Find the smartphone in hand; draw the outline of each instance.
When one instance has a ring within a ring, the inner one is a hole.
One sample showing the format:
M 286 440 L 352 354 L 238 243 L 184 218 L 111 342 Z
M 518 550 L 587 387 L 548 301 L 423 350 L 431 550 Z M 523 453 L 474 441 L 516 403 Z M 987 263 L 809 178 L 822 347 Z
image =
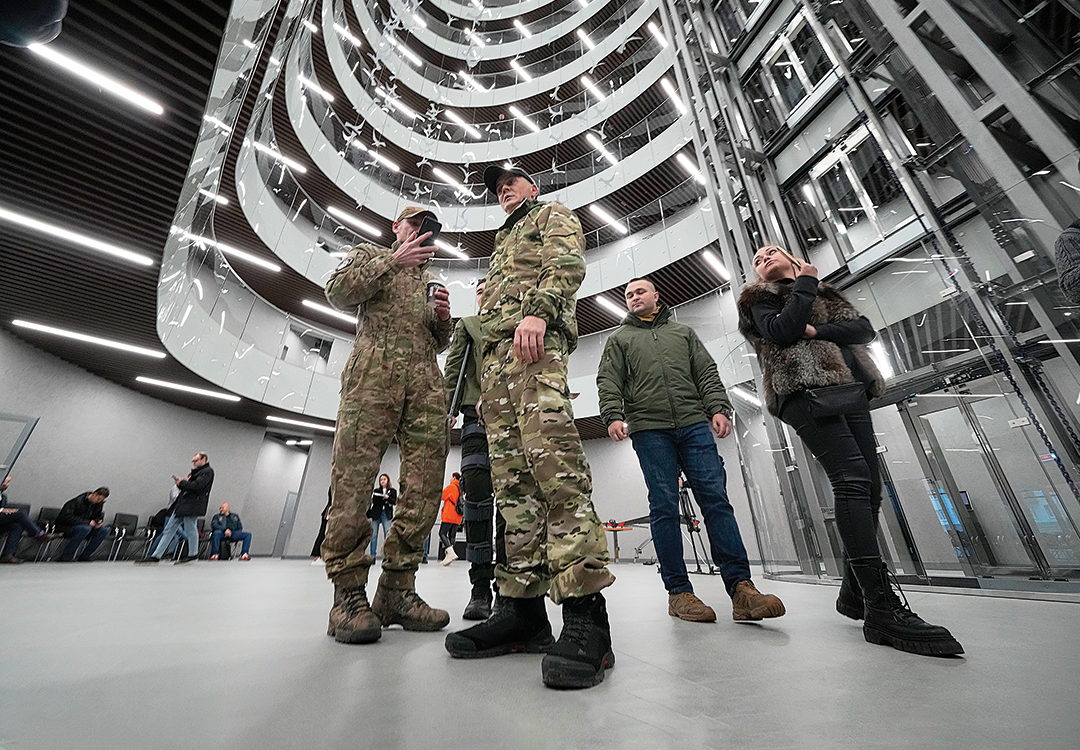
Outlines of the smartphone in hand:
M 421 246 L 433 246 L 441 231 L 442 224 L 434 218 L 430 216 L 425 216 L 418 231 L 418 236 L 422 236 L 426 233 L 431 232 L 431 236 L 421 242 Z

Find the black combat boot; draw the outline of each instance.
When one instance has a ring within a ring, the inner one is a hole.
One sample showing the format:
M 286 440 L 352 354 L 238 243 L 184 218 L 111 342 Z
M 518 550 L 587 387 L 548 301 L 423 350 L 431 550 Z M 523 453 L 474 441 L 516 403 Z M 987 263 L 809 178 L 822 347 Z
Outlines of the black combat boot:
M 927 623 L 912 612 L 905 599 L 901 599 L 892 589 L 901 590 L 880 558 L 856 558 L 851 561 L 851 567 L 862 591 L 865 604 L 863 630 L 866 641 L 917 654 L 940 656 L 964 654 L 964 649 L 946 628 Z
M 843 567 L 844 571 L 842 580 L 836 603 L 836 611 L 844 616 L 854 620 L 862 620 L 864 616 L 864 604 L 862 592 L 856 579 L 849 560 L 845 558 Z
M 499 656 L 511 653 L 546 653 L 555 642 L 547 615 L 544 597 L 525 599 L 499 596 L 491 616 L 484 622 L 462 631 L 448 634 L 445 643 L 446 650 L 455 658 L 481 658 Z
M 490 582 L 486 580 L 479 580 L 473 583 L 471 598 L 463 613 L 463 620 L 481 621 L 487 619 L 491 616 L 492 593 Z
M 548 687 L 562 689 L 593 687 L 603 681 L 606 670 L 614 666 L 615 658 L 611 648 L 610 630 L 605 599 L 599 592 L 588 596 L 567 599 L 562 603 L 564 624 L 559 639 L 544 658 L 542 664 L 543 683 Z

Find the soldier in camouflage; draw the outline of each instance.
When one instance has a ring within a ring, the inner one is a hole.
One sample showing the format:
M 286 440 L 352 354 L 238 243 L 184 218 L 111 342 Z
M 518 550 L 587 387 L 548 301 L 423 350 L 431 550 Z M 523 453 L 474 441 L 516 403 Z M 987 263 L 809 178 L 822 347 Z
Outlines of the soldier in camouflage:
M 447 347 L 452 326 L 447 290 L 437 289 L 434 310 L 426 303 L 426 282 L 434 278 L 425 268 L 435 249 L 423 243 L 430 235 L 416 236 L 424 216 L 434 214 L 420 207 L 407 207 L 392 226 L 397 240 L 389 249 L 370 244 L 359 244 L 344 258 L 326 285 L 326 298 L 337 309 L 358 313 L 356 344 L 342 374 L 342 390 L 335 435 L 331 481 L 332 501 L 321 551 L 328 576 L 335 585 L 335 602 L 330 612 L 328 633 L 343 643 L 370 643 L 380 638 L 382 626 L 399 623 L 407 630 L 433 631 L 448 625 L 449 613 L 431 608 L 415 593 L 415 574 L 436 517 L 448 444 L 445 399 L 435 355 Z M 384 559 L 378 587 L 369 607 L 365 587 L 373 558 L 367 551 L 373 528 L 366 515 L 384 452 L 396 436 L 401 453 L 400 494 L 393 521 L 384 544 Z
M 580 688 L 599 684 L 614 662 L 606 606 L 601 590 L 613 583 L 603 527 L 591 503 L 591 476 L 573 416 L 567 380 L 567 359 L 577 344 L 576 294 L 585 274 L 583 231 L 576 215 L 561 203 L 537 201 L 538 188 L 524 171 L 493 166 L 485 171 L 485 182 L 509 217 L 497 233 L 479 313 L 484 350 L 481 382 L 482 410 L 490 446 L 492 478 L 499 512 L 504 519 L 507 562 L 496 567 L 499 594 L 490 620 L 447 637 L 446 648 L 456 658 L 480 658 L 515 652 L 545 652 L 542 668 L 544 684 L 557 688 Z M 563 607 L 564 629 L 555 643 L 544 604 L 545 593 Z

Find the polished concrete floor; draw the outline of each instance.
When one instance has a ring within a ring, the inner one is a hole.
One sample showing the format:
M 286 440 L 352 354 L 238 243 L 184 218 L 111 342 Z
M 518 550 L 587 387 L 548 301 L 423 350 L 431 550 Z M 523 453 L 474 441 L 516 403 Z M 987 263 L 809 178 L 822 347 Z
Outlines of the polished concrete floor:
M 332 588 L 308 561 L 260 560 L 141 568 L 128 563 L 30 564 L 0 569 L 0 750 L 328 748 L 741 748 L 1080 748 L 1080 604 L 917 593 L 909 596 L 917 613 L 951 627 L 969 652 L 962 658 L 934 660 L 864 643 L 859 625 L 833 613 L 834 587 L 758 580 L 761 588 L 784 598 L 789 615 L 763 624 L 732 623 L 720 579 L 694 577 L 697 593 L 723 615 L 717 624 L 690 624 L 668 617 L 661 582 L 651 567 L 616 565 L 617 583 L 608 592 L 617 665 L 598 688 L 577 692 L 550 692 L 540 682 L 540 656 L 520 655 L 480 661 L 452 661 L 443 649 L 443 635 L 388 630 L 377 645 L 341 646 L 323 634 Z M 417 588 L 432 604 L 450 609 L 457 629 L 468 590 L 466 566 L 421 567 Z M 558 629 L 558 609 L 548 607 Z

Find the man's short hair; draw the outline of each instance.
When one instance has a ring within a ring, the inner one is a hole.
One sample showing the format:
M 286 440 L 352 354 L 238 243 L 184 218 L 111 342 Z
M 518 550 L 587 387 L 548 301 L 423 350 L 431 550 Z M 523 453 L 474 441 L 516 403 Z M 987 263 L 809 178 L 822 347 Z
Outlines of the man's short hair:
M 625 286 L 629 287 L 628 286 L 637 281 L 643 281 L 648 283 L 655 290 L 657 289 L 656 284 L 650 279 L 646 277 L 635 277 L 628 281 Z
M 208 462 L 208 456 L 209 455 L 204 452 L 199 452 L 195 454 L 203 459 L 203 460 Z
M 96 489 L 90 494 L 94 494 L 102 496 L 103 498 L 107 498 L 110 494 L 109 488 L 104 486 Z

